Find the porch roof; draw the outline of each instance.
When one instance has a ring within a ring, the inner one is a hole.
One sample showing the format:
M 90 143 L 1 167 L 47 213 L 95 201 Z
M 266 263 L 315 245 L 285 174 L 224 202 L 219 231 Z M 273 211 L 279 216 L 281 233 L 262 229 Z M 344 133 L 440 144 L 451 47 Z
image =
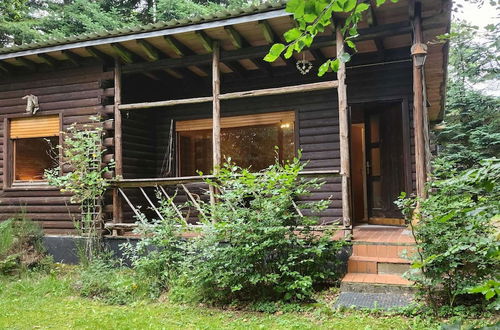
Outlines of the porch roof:
M 164 22 L 114 31 L 105 31 L 0 49 L 0 73 L 9 73 L 22 71 L 53 70 L 66 61 L 76 65 L 90 58 L 95 58 L 104 61 L 118 57 L 124 63 L 123 72 L 128 73 L 162 70 L 177 78 L 183 75 L 175 70 L 180 67 L 188 67 L 188 73 L 203 77 L 211 74 L 202 67 L 211 61 L 212 41 L 217 40 L 221 43 L 221 73 L 243 72 L 247 70 L 271 70 L 276 66 L 295 66 L 295 60 L 302 59 L 302 54 L 291 60 L 279 59 L 270 65 L 262 60 L 272 43 L 282 41 L 282 34 L 293 26 L 293 18 L 284 10 L 285 0 L 229 11 L 224 11 L 208 16 L 195 16 L 188 19 Z M 409 0 L 401 0 L 397 3 L 387 3 L 366 13 L 367 17 L 360 25 L 360 35 L 357 39 L 358 56 L 354 56 L 350 66 L 409 59 L 412 40 L 412 29 L 410 22 Z M 442 119 L 444 101 L 448 44 L 435 42 L 436 36 L 449 32 L 451 7 L 451 0 L 422 0 L 424 40 L 429 47 L 425 73 L 427 84 L 427 97 L 429 104 L 429 120 L 434 121 Z M 317 36 L 312 48 L 304 52 L 304 56 L 316 65 L 336 54 L 334 33 L 331 29 Z

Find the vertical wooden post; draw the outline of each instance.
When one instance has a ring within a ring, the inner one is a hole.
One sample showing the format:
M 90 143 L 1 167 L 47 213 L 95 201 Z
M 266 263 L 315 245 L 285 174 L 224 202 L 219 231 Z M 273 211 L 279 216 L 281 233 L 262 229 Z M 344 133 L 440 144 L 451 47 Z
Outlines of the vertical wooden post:
M 213 169 L 215 174 L 221 163 L 221 149 L 220 142 L 221 144 L 220 136 L 221 132 L 220 123 L 220 102 L 219 98 L 220 92 L 220 72 L 219 67 L 220 53 L 220 49 L 219 42 L 214 42 L 213 48 L 212 69 L 212 83 L 213 105 Z
M 343 224 L 346 236 L 352 235 L 352 227 L 350 214 L 351 212 L 350 176 L 350 164 L 349 141 L 349 124 L 347 99 L 346 72 L 345 62 L 339 61 L 339 68 L 337 73 L 338 87 L 337 89 L 338 93 L 339 129 L 340 143 L 341 172 L 342 186 L 342 210 Z M 340 59 L 345 50 L 344 47 L 344 40 L 340 26 L 336 26 L 336 38 L 337 58 Z
M 425 142 L 424 135 L 424 120 L 428 120 L 424 116 L 423 78 L 423 66 L 416 65 L 414 57 L 413 74 L 413 92 L 414 96 L 413 103 L 413 119 L 414 125 L 415 147 L 416 179 L 416 184 L 417 196 L 421 198 L 426 198 L 425 184 L 427 179 Z M 413 45 L 422 44 L 422 35 L 423 37 L 421 22 L 421 4 L 417 1 L 414 5 L 414 16 L 412 20 L 414 28 Z
M 212 72 L 212 85 L 213 107 L 212 121 L 213 139 L 212 137 L 213 143 L 212 147 L 213 155 L 213 174 L 217 173 L 221 164 L 221 140 L 220 133 L 221 135 L 220 118 L 220 101 L 219 97 L 220 93 L 220 71 L 219 67 L 220 57 L 220 45 L 218 41 L 213 42 Z M 210 188 L 210 200 L 212 205 L 214 205 L 216 201 L 214 196 L 216 192 L 211 186 Z
M 122 72 L 120 63 L 118 59 L 115 59 L 114 78 L 114 147 L 115 169 L 115 177 L 119 177 L 123 176 L 122 139 L 122 119 L 119 107 L 121 103 Z M 122 218 L 122 201 L 118 190 L 116 187 L 113 191 L 113 223 L 120 223 Z M 113 230 L 113 235 L 117 234 L 116 230 Z

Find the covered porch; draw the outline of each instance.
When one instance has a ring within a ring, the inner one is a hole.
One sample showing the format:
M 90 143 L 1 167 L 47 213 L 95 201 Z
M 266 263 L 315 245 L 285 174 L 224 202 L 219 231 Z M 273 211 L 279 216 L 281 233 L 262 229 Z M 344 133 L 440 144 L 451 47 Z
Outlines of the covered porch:
M 112 194 L 105 205 L 106 227 L 111 235 L 121 235 L 133 227 L 139 206 L 156 217 L 154 192 L 158 190 L 167 197 L 176 194 L 178 202 L 193 201 L 203 194 L 203 176 L 196 175 L 198 169 L 206 174 L 219 167 L 227 156 L 241 165 L 259 169 L 266 167 L 274 160 L 274 146 L 279 146 L 279 160 L 289 159 L 302 150 L 302 159 L 308 162 L 304 176 L 323 177 L 327 184 L 308 198 L 320 200 L 333 196 L 330 207 L 320 215 L 318 226 L 340 226 L 348 236 L 352 233 L 354 219 L 360 223 L 369 218 L 370 187 L 365 176 L 353 170 L 366 171 L 366 159 L 355 158 L 357 149 L 353 144 L 353 126 L 359 122 L 353 109 L 381 104 L 399 104 L 400 118 L 397 123 L 402 129 L 398 137 L 402 142 L 400 191 L 413 192 L 423 195 L 429 148 L 427 122 L 440 118 L 446 44 L 430 44 L 425 68 L 427 80 L 439 87 L 425 88 L 424 67 L 413 64 L 412 47 L 448 30 L 449 10 L 446 1 L 401 1 L 397 4 L 372 9 L 368 20 L 360 26 L 357 44 L 359 51 L 347 65 L 341 65 L 338 74 L 330 73 L 319 79 L 313 71 L 304 75 L 297 70 L 297 61 L 305 61 L 316 67 L 328 58 L 338 56 L 344 52 L 342 34 L 330 29 L 317 37 L 312 48 L 296 58 L 281 59 L 271 65 L 261 60 L 272 43 L 281 41 L 281 34 L 293 26 L 293 19 L 281 9 L 269 9 L 260 13 L 167 29 L 158 35 L 147 35 L 102 46 L 101 51 L 114 53 L 114 95 L 113 116 L 107 123 L 111 135 L 104 142 L 110 151 L 103 160 L 116 162 Z M 179 210 L 181 215 L 196 223 L 196 210 Z M 359 188 L 352 185 L 352 181 L 361 179 L 363 199 L 360 203 Z

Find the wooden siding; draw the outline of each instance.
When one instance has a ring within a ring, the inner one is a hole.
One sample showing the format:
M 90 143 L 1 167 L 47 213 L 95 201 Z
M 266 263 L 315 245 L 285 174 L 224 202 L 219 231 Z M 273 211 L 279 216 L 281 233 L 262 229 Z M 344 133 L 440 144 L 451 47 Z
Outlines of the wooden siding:
M 5 78 L 0 81 L 0 133 L 3 138 L 5 130 L 3 123 L 5 118 L 25 116 L 26 101 L 21 98 L 28 94 L 34 94 L 39 98 L 40 110 L 32 118 L 39 118 L 44 115 L 62 114 L 61 128 L 65 129 L 73 123 L 90 123 L 89 116 L 106 113 L 105 101 L 110 92 L 104 89 L 106 80 L 112 79 L 112 72 L 104 72 L 101 64 L 90 65 L 78 68 L 62 68 L 56 71 L 35 73 Z M 68 194 L 62 194 L 56 189 L 48 186 L 18 187 L 8 187 L 7 182 L 3 182 L 3 175 L 0 175 L 1 188 L 0 193 L 0 220 L 4 220 L 17 214 L 23 213 L 26 217 L 42 223 L 44 229 L 47 234 L 75 234 L 73 221 L 79 219 L 79 207 L 70 203 Z M 5 154 L 4 138 L 0 141 L 2 161 Z M 5 170 L 1 161 L 0 170 L 2 174 Z

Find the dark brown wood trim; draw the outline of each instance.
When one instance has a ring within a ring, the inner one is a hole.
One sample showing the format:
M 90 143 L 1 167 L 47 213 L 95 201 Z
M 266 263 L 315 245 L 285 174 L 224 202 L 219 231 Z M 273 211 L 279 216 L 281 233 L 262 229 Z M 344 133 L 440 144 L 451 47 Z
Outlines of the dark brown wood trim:
M 405 187 L 405 191 L 408 195 L 411 194 L 413 189 L 412 184 L 412 175 L 411 152 L 411 137 L 410 130 L 409 105 L 409 100 L 405 98 L 401 101 L 402 113 L 403 150 L 404 172 Z

